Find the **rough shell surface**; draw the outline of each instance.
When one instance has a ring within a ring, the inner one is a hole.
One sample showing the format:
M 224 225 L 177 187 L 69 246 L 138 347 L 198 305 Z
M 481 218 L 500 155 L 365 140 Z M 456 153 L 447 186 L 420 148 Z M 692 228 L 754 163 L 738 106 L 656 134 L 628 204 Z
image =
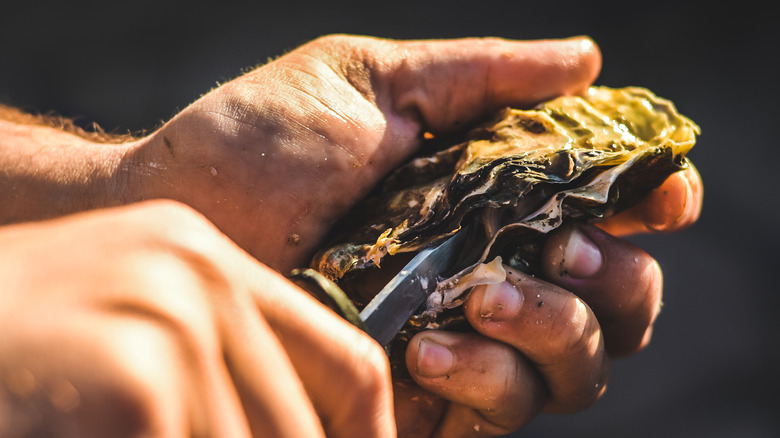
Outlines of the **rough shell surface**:
M 385 258 L 394 254 L 412 252 L 438 242 L 459 230 L 464 223 L 478 223 L 470 232 L 479 234 L 471 241 L 484 243 L 473 263 L 482 263 L 499 254 L 508 263 L 531 269 L 534 237 L 556 228 L 566 220 L 596 221 L 636 204 L 670 175 L 687 166 L 686 155 L 695 143 L 700 128 L 689 119 L 679 114 L 672 103 L 643 88 L 633 87 L 618 89 L 592 86 L 585 95 L 559 97 L 530 110 L 504 109 L 491 121 L 472 130 L 465 141 L 428 156 L 417 157 L 387 177 L 382 192 L 366 200 L 356 208 L 342 234 L 315 257 L 312 266 L 334 281 L 381 266 Z

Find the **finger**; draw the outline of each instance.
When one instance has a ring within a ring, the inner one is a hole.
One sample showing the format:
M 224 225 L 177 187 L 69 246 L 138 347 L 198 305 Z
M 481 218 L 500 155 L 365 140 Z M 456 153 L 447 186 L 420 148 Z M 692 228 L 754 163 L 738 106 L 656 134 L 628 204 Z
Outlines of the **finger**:
M 659 266 L 651 256 L 631 243 L 614 237 L 592 226 L 565 227 L 552 234 L 545 245 L 542 257 L 542 270 L 546 279 L 575 293 L 587 303 L 599 319 L 604 335 L 608 353 L 614 356 L 621 356 L 633 353 L 645 346 L 649 341 L 652 325 L 660 310 L 662 294 L 662 274 Z
M 59 313 L 45 311 L 30 319 L 31 323 L 15 325 L 0 347 L 0 373 L 3 377 L 2 400 L 2 404 L 0 430 L 2 436 L 62 436 L 64 430 L 73 435 L 113 437 L 126 436 L 183 436 L 194 427 L 188 421 L 188 401 L 180 395 L 189 392 L 190 388 L 181 373 L 183 365 L 175 344 L 154 325 L 133 319 L 105 318 L 82 312 L 74 319 L 63 321 Z M 234 416 L 226 416 L 223 430 L 229 430 L 237 437 L 248 437 L 246 424 Z
M 254 436 L 295 437 L 307 436 L 324 438 L 326 436 L 317 413 L 298 374 L 285 348 L 276 337 L 273 331 L 262 318 L 258 318 L 251 300 L 229 307 L 234 309 L 230 318 L 221 327 L 227 372 L 231 377 L 239 395 Z
M 504 431 L 507 428 L 500 426 L 496 427 L 492 422 L 487 422 L 482 412 L 461 404 L 453 403 L 449 405 L 447 410 L 436 430 L 435 437 L 445 438 L 452 437 L 489 437 L 502 436 L 517 430 L 523 425 Z
M 555 285 L 512 269 L 507 268 L 507 280 L 498 284 L 477 287 L 471 292 L 464 309 L 467 319 L 476 330 L 487 337 L 510 345 L 532 362 L 542 377 L 551 398 L 544 409 L 557 412 L 570 412 L 580 410 L 592 404 L 603 392 L 609 372 L 609 366 L 599 325 L 595 315 L 583 301 L 571 293 Z
M 703 198 L 703 185 L 701 177 L 695 167 L 691 164 L 688 168 L 672 175 L 659 187 L 652 192 L 642 203 L 602 222 L 598 226 L 612 235 L 619 236 L 651 232 L 671 232 L 681 230 L 693 224 L 699 217 L 701 211 Z
M 212 354 L 224 355 L 227 367 L 223 374 L 233 380 L 216 387 L 236 387 L 253 430 L 272 436 L 322 436 L 322 426 L 327 437 L 387 437 L 395 435 L 389 365 L 384 350 L 368 336 L 323 306 L 276 272 L 259 263 L 222 234 L 215 233 L 209 222 L 197 220 L 194 230 L 202 231 L 195 240 L 188 232 L 177 236 L 181 245 L 175 252 L 194 266 L 201 276 L 179 295 L 211 298 L 201 306 L 216 312 L 220 338 L 211 344 Z M 165 268 L 145 254 L 143 273 L 166 272 L 137 289 L 155 291 L 165 287 L 176 267 Z M 191 213 L 176 208 L 167 211 L 175 221 L 162 221 L 166 223 L 182 223 L 192 219 Z M 196 346 L 204 344 L 204 336 L 197 336 L 205 330 L 196 325 L 188 328 L 196 334 L 186 337 Z M 195 300 L 189 299 L 167 305 L 180 312 Z M 179 279 L 192 281 L 191 270 L 185 270 Z M 205 287 L 206 292 L 195 294 L 185 292 Z M 183 314 L 175 320 L 194 320 Z
M 443 415 L 449 403 L 444 399 L 422 388 L 413 382 L 406 379 L 396 379 L 393 383 L 396 419 L 397 419 L 397 432 L 399 437 L 408 438 L 428 438 L 432 436 Z
M 426 128 L 436 132 L 445 132 L 461 128 L 488 115 L 504 106 L 528 106 L 559 95 L 583 92 L 595 79 L 601 67 L 601 55 L 595 43 L 590 38 L 581 37 L 562 40 L 514 41 L 493 38 L 440 41 L 422 41 L 398 42 L 389 59 L 383 60 L 384 69 L 379 77 L 389 89 L 393 107 L 397 113 L 421 121 Z
M 254 299 L 261 312 L 278 335 L 323 422 L 327 437 L 395 437 L 395 424 L 389 363 L 385 352 L 374 340 L 321 304 L 277 273 L 265 267 L 253 282 L 257 292 Z
M 135 271 L 129 272 L 121 286 L 116 286 L 111 299 L 120 303 L 111 305 L 110 309 L 132 318 L 152 321 L 176 347 L 170 349 L 180 356 L 178 371 L 187 384 L 179 396 L 190 402 L 193 433 L 212 436 L 268 436 L 291 437 L 306 436 L 325 437 L 316 413 L 305 390 L 279 341 L 263 319 L 259 317 L 248 294 L 239 287 L 235 287 L 226 276 L 207 260 L 180 248 L 176 257 L 144 253 L 135 260 L 128 258 L 124 266 L 131 265 Z M 222 237 L 204 235 L 200 243 L 222 255 L 224 259 L 243 253 L 227 251 L 221 246 L 211 246 L 206 240 L 222 241 Z M 297 413 L 294 422 L 290 418 L 290 412 Z M 195 274 L 190 263 L 198 265 Z M 120 292 L 125 296 L 120 302 Z
M 457 333 L 435 330 L 430 330 L 418 334 L 410 341 L 406 355 L 407 367 L 414 380 L 423 388 L 462 407 L 455 410 L 449 408 L 438 427 L 436 436 L 458 437 L 465 436 L 490 436 L 503 435 L 518 429 L 537 415 L 547 400 L 545 389 L 539 376 L 531 364 L 509 345 L 489 339 L 474 333 Z

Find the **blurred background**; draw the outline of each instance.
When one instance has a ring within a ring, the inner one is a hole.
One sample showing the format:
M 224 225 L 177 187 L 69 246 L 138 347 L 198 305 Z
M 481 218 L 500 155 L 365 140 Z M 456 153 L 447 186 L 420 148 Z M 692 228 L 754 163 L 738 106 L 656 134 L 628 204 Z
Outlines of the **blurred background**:
M 702 126 L 702 134 L 691 156 L 705 180 L 705 207 L 700 222 L 682 233 L 633 239 L 658 259 L 665 273 L 665 304 L 650 347 L 636 356 L 615 362 L 608 391 L 600 402 L 584 412 L 571 415 L 543 415 L 512 437 L 780 437 L 778 365 L 780 289 L 773 275 L 778 272 L 780 197 L 775 190 L 780 174 L 780 145 L 778 141 L 778 36 L 772 11 L 750 1 L 722 2 L 651 1 L 647 2 L 464 1 L 310 2 L 306 1 L 182 2 L 139 0 L 132 2 L 6 2 L 0 9 L 0 102 L 36 112 L 57 112 L 89 128 L 94 121 L 110 132 L 150 131 L 214 86 L 318 36 L 331 33 L 350 33 L 396 38 L 434 38 L 492 36 L 520 39 L 554 38 L 587 34 L 601 46 L 604 64 L 597 83 L 614 87 L 640 85 L 674 101 L 680 111 Z

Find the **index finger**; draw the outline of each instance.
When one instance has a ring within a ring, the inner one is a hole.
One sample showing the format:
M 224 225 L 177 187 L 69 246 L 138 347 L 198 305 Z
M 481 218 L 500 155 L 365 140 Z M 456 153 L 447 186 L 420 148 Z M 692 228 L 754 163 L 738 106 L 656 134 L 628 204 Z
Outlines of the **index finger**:
M 389 363 L 383 349 L 370 337 L 315 300 L 304 291 L 277 273 L 263 266 L 257 266 L 252 287 L 253 297 L 260 312 L 282 341 L 285 351 L 304 385 L 314 407 L 322 418 L 326 436 L 349 438 L 356 437 L 385 437 L 396 436 L 392 405 L 392 390 Z

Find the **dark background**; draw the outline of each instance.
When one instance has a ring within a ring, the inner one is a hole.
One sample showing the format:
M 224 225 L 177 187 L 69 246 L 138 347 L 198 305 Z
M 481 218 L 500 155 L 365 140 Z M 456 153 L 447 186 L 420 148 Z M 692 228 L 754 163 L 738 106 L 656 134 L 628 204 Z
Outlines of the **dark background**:
M 602 401 L 582 413 L 561 416 L 543 415 L 513 437 L 767 437 L 780 435 L 777 368 L 778 326 L 777 254 L 780 238 L 775 226 L 780 218 L 776 181 L 780 175 L 777 133 L 778 71 L 774 64 L 779 54 L 773 11 L 745 1 L 720 2 L 569 2 L 513 1 L 319 2 L 174 3 L 140 0 L 133 2 L 19 2 L 0 6 L 0 101 L 34 111 L 55 111 L 88 126 L 94 121 L 111 132 L 151 130 L 215 85 L 315 37 L 330 33 L 353 33 L 398 38 L 428 38 L 487 36 L 527 39 L 591 35 L 603 50 L 604 66 L 597 83 L 612 86 L 640 85 L 676 102 L 679 110 L 701 125 L 702 135 L 691 156 L 706 181 L 703 217 L 694 227 L 676 235 L 646 236 L 634 239 L 658 259 L 666 275 L 664 305 L 651 346 L 638 355 L 615 362 L 609 388 Z

